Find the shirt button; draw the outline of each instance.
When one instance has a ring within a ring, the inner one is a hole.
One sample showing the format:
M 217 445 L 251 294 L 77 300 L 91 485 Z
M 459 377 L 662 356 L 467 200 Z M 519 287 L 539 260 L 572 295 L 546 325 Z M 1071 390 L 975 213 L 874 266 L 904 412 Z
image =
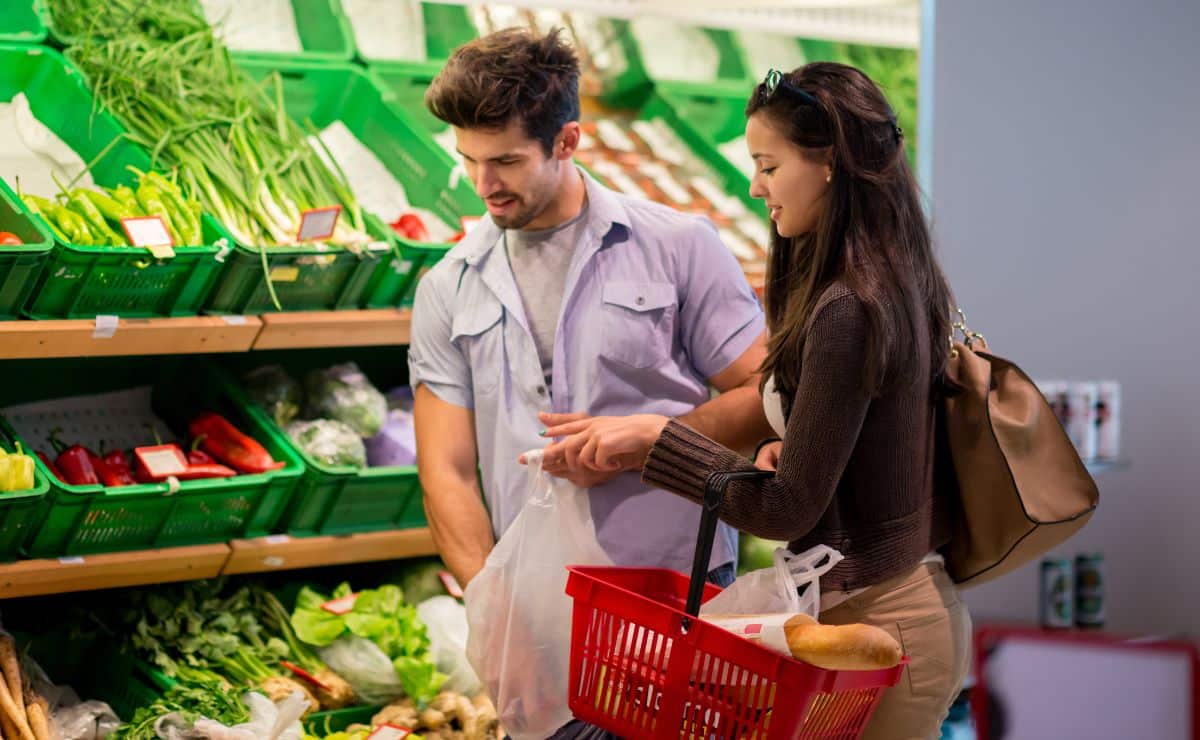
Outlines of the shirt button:
M 540 396 L 545 396 L 546 392 L 546 390 L 545 386 L 538 386 L 536 390 L 537 394 Z
M 638 296 L 636 299 L 635 303 L 640 306 L 645 304 L 645 300 L 643 296 Z

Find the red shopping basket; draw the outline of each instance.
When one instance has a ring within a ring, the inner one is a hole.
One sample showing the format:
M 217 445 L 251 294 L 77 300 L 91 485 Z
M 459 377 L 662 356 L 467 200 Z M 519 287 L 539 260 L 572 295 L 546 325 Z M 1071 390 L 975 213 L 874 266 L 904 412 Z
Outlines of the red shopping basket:
M 736 739 L 777 740 L 799 738 L 850 740 L 860 737 L 884 689 L 898 683 L 905 665 L 878 671 L 829 671 L 786 657 L 694 617 L 702 603 L 720 591 L 704 581 L 716 524 L 716 511 L 729 481 L 761 476 L 763 472 L 715 474 L 709 481 L 692 577 L 666 569 L 594 567 L 570 567 L 566 593 L 574 598 L 571 653 L 569 707 L 576 717 L 628 740 L 732 740 Z

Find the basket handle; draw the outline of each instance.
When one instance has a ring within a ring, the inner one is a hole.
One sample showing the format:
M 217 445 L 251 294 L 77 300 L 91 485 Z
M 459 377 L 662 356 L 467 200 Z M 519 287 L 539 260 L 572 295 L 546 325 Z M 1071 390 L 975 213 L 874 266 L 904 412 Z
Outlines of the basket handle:
M 750 470 L 715 472 L 710 475 L 706 483 L 699 530 L 685 612 L 693 617 L 698 615 L 708 571 L 718 519 L 717 515 L 729 485 L 735 481 L 760 480 L 775 477 L 775 471 L 757 470 Z

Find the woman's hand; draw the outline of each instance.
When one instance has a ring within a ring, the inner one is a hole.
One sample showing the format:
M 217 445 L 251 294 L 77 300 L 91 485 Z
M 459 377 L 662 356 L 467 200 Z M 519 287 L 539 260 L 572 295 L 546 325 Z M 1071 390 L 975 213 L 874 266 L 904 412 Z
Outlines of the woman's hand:
M 668 417 L 655 415 L 636 415 L 624 417 L 582 417 L 575 415 L 543 414 L 538 416 L 547 427 L 544 437 L 561 439 L 545 448 L 545 469 L 552 474 L 567 478 L 589 472 L 614 475 L 620 472 L 640 469 L 653 445 L 669 421 Z
M 780 455 L 782 447 L 782 441 L 775 441 L 763 445 L 759 450 L 754 464 L 760 469 L 773 471 L 777 470 Z

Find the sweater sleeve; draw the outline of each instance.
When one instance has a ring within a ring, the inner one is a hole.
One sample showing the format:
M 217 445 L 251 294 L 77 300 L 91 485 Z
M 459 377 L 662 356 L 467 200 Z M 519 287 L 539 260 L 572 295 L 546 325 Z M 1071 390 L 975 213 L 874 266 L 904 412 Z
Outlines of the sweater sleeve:
M 731 483 L 720 511 L 720 518 L 740 530 L 765 538 L 791 541 L 801 538 L 814 528 L 828 507 L 857 442 L 871 398 L 861 387 L 870 329 L 865 309 L 857 296 L 849 292 L 821 306 L 811 325 L 805 342 L 800 379 L 790 412 L 776 476 L 765 480 Z M 753 463 L 675 420 L 669 423 L 649 453 L 643 471 L 644 482 L 696 501 L 702 501 L 706 481 L 713 472 L 755 470 Z

